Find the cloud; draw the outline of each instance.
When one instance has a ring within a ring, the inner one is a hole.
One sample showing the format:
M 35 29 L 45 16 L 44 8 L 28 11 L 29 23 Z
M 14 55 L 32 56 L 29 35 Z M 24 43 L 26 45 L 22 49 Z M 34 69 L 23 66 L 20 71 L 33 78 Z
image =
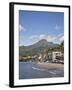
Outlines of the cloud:
M 60 43 L 61 42 L 64 40 L 64 36 L 61 36 L 59 39 Z
M 60 30 L 60 26 L 56 24 L 54 28 L 56 30 Z
M 40 35 L 39 36 L 40 39 L 44 39 L 46 35 L 42 34 Z
M 61 33 L 56 36 L 52 36 L 50 35 L 46 36 L 46 40 L 49 42 L 60 43 L 61 43 L 62 40 L 64 40 L 64 36 L 63 33 Z
M 22 31 L 26 31 L 26 30 L 20 23 L 19 28 L 20 33 Z
M 57 35 L 56 39 L 60 42 L 64 40 L 64 36 L 62 32 L 61 34 Z
M 49 42 L 53 42 L 56 37 L 48 35 L 46 38 L 47 41 Z
M 62 37 L 63 35 L 63 33 L 62 33 L 58 34 L 58 35 L 54 37 L 54 40 L 56 40 Z
M 58 34 L 57 36 L 47 35 L 43 34 L 37 35 L 33 35 L 29 37 L 30 41 L 33 43 L 35 43 L 42 39 L 45 39 L 49 42 L 57 43 L 61 43 L 61 42 L 64 38 L 63 33 Z
M 53 42 L 56 43 L 61 43 L 64 39 L 64 35 L 62 34 L 58 34 L 57 36 L 53 37 Z
M 28 38 L 34 41 L 38 41 L 42 39 L 45 39 L 49 42 L 53 42 L 57 37 L 49 35 L 42 34 L 38 35 L 33 35 Z
M 59 33 L 57 37 L 59 37 L 63 36 L 63 33 L 60 33 L 60 35 Z
M 39 39 L 44 39 L 46 35 L 42 34 L 38 35 L 33 35 L 28 38 L 31 39 L 36 39 L 41 40 Z
M 38 38 L 38 35 L 33 35 L 29 37 L 29 39 L 33 39 Z

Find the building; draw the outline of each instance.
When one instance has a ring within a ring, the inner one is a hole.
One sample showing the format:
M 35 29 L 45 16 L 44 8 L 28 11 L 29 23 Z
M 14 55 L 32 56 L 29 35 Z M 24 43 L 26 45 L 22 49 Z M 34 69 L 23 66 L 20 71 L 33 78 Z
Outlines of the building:
M 61 57 L 62 55 L 63 54 L 59 51 L 55 52 L 52 52 L 53 56 L 52 57 L 53 62 L 55 60 L 57 60 L 57 57 Z
M 63 57 L 63 55 L 61 51 L 52 51 L 54 52 L 49 52 L 48 55 L 48 60 L 53 61 L 54 61 L 62 57 Z

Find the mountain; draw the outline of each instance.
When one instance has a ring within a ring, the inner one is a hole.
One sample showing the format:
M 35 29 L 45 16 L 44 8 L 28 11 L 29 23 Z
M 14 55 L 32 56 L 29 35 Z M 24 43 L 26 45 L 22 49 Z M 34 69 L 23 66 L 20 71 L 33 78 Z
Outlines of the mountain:
M 32 55 L 36 55 L 43 52 L 45 49 L 52 48 L 58 46 L 58 44 L 54 44 L 53 42 L 48 42 L 47 40 L 43 39 L 41 40 L 36 43 L 32 45 L 26 46 L 20 46 L 19 49 L 19 55 L 22 56 Z

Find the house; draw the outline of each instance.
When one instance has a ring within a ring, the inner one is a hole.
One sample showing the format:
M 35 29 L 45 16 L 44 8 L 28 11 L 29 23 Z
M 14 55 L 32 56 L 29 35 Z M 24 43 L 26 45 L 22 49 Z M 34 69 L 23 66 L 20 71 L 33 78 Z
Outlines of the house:
M 53 55 L 52 58 L 53 61 L 57 59 L 57 57 L 61 57 L 62 55 L 63 54 L 59 51 L 55 51 L 57 52 L 52 52 Z
M 64 57 L 62 52 L 60 51 L 52 51 L 54 52 L 49 52 L 48 55 L 48 60 L 52 61 L 59 60 L 59 58 Z

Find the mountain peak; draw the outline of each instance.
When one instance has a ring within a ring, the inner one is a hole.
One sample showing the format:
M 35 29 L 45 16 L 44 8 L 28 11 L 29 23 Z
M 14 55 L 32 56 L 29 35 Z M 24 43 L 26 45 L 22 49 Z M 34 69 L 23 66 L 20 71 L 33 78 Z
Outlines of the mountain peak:
M 45 39 L 43 39 L 34 44 L 27 46 L 23 46 L 18 49 L 20 50 L 19 53 L 21 56 L 24 55 L 37 55 L 38 53 L 42 53 L 45 49 L 52 48 L 57 46 L 59 46 L 51 42 L 49 42 Z
M 53 42 L 49 42 L 45 39 L 40 39 L 42 40 L 38 41 L 38 43 L 44 43 L 45 45 L 45 43 L 49 44 L 53 44 Z
M 47 40 L 46 39 L 43 39 L 39 40 L 39 42 L 47 42 Z

